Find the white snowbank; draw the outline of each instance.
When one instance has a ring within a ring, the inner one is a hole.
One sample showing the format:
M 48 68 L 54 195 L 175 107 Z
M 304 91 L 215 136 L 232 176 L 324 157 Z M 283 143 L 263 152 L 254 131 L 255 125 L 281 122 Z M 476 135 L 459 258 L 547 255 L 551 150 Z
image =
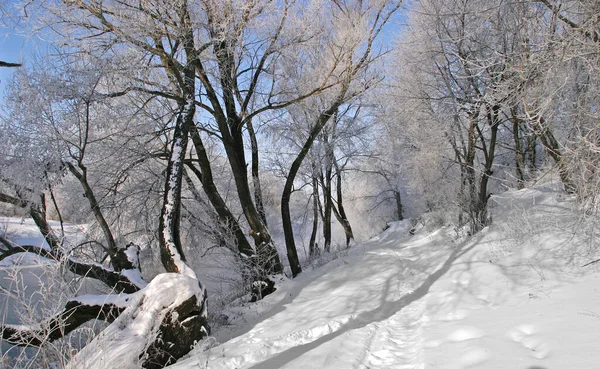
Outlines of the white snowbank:
M 173 369 L 210 368 L 449 368 L 507 369 L 558 368 L 587 369 L 597 367 L 600 356 L 596 346 L 600 322 L 600 295 L 597 290 L 600 277 L 598 264 L 582 268 L 583 264 L 598 257 L 596 244 L 588 242 L 595 231 L 591 220 L 578 215 L 569 199 L 547 188 L 511 192 L 492 198 L 494 224 L 466 242 L 457 241 L 454 230 L 446 227 L 428 234 L 424 228 L 412 237 L 408 236 L 409 222 L 396 223 L 383 233 L 370 241 L 357 246 L 320 269 L 304 273 L 294 280 L 284 282 L 277 292 L 257 304 L 229 311 L 233 326 L 216 333 L 216 339 L 224 343 L 207 349 L 205 345 L 196 349 L 189 358 L 173 365 Z

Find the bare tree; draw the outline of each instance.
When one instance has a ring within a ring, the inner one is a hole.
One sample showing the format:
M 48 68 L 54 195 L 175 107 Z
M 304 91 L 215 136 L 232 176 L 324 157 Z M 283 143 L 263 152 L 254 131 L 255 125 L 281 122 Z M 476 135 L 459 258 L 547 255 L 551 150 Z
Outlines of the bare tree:
M 301 267 L 297 255 L 289 208 L 290 198 L 296 176 L 303 162 L 316 139 L 341 106 L 373 85 L 377 78 L 366 74 L 366 70 L 380 54 L 375 49 L 377 40 L 385 25 L 400 6 L 400 2 L 384 2 L 376 4 L 349 1 L 347 2 L 334 2 L 328 11 L 338 13 L 340 23 L 335 25 L 334 29 L 340 38 L 334 38 L 329 49 L 333 51 L 332 55 L 325 55 L 324 65 L 335 65 L 335 74 L 339 76 L 340 84 L 326 93 L 321 95 L 315 100 L 315 104 L 311 111 L 309 132 L 289 171 L 281 198 L 281 211 L 287 252 L 293 276 L 301 273 Z M 326 214 L 323 222 L 329 223 Z M 323 63 L 322 59 L 317 59 L 316 63 Z M 340 31 L 343 26 L 345 31 Z

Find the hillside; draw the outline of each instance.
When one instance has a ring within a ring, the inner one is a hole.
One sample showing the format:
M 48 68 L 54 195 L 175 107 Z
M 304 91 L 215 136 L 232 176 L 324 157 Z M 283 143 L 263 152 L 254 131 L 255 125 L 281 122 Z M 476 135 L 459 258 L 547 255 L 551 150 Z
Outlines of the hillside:
M 187 359 L 173 365 L 172 369 L 211 368 L 428 368 L 544 369 L 561 368 L 586 369 L 597 367 L 600 360 L 597 340 L 600 321 L 599 264 L 581 267 L 598 256 L 594 220 L 575 213 L 571 200 L 547 187 L 508 192 L 492 198 L 494 223 L 473 237 L 459 237 L 452 226 L 443 226 L 439 216 L 428 215 L 422 218 L 413 236 L 409 235 L 409 221 L 395 223 L 380 235 L 345 252 L 324 266 L 282 283 L 276 293 L 257 304 L 245 306 L 226 312 L 231 323 L 215 332 L 216 339 L 197 347 Z

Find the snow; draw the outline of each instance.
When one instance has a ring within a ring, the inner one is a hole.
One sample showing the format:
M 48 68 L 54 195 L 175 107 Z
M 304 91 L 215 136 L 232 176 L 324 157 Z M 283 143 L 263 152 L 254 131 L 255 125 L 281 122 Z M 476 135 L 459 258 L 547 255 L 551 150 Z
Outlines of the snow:
M 131 301 L 138 299 L 133 295 L 122 294 L 108 295 L 99 295 L 90 294 L 86 295 L 77 296 L 71 300 L 76 301 L 83 305 L 92 306 L 97 306 L 105 304 L 111 304 L 117 307 L 121 308 L 125 308 L 129 306 Z
M 492 198 L 494 223 L 477 235 L 466 239 L 458 237 L 453 227 L 423 226 L 413 237 L 409 236 L 410 222 L 398 222 L 370 241 L 357 245 L 323 267 L 302 273 L 297 279 L 282 282 L 276 292 L 258 303 L 239 307 L 225 312 L 231 323 L 214 333 L 219 344 L 201 344 L 185 359 L 170 367 L 174 369 L 209 368 L 432 368 L 528 369 L 555 368 L 589 369 L 597 366 L 600 359 L 597 342 L 600 319 L 599 269 L 597 264 L 582 268 L 585 263 L 598 258 L 593 221 L 573 211 L 573 201 L 548 187 L 509 192 Z M 432 225 L 436 219 L 424 218 Z
M 42 246 L 46 248 L 49 248 L 34 222 L 31 218 L 0 217 L 0 234 L 4 234 L 6 238 L 17 244 L 22 245 Z M 65 235 L 65 239 L 73 245 L 77 244 L 81 239 L 83 234 L 86 233 L 86 225 L 64 224 Z M 56 221 L 48 221 L 49 225 L 60 235 L 60 223 Z
M 97 336 L 94 340 L 78 353 L 74 357 L 66 368 L 104 369 L 109 368 L 139 368 L 139 355 L 154 338 L 161 323 L 170 307 L 176 307 L 191 297 L 195 295 L 198 301 L 202 301 L 204 291 L 195 279 L 178 273 L 164 273 L 157 276 L 150 282 L 146 288 L 128 297 L 129 301 L 120 301 L 128 306 L 119 317 Z M 89 296 L 82 301 L 97 302 L 95 297 Z M 115 297 L 117 302 L 120 297 Z
M 129 270 L 124 270 L 119 273 L 124 276 L 130 281 L 140 288 L 140 289 L 146 287 L 148 283 L 144 280 L 142 275 L 139 269 L 127 269 Z
M 212 339 L 199 343 L 189 356 L 171 367 L 175 369 L 208 368 L 312 368 L 487 369 L 546 369 L 559 368 L 586 369 L 598 367 L 600 355 L 597 349 L 600 326 L 600 263 L 582 266 L 598 257 L 596 219 L 577 213 L 572 199 L 550 188 L 539 187 L 492 196 L 494 224 L 468 239 L 434 214 L 425 214 L 414 236 L 409 235 L 410 221 L 392 223 L 390 228 L 367 242 L 355 244 L 350 250 L 325 256 L 331 261 L 321 267 L 306 271 L 293 280 L 278 280 L 278 291 L 257 303 L 238 306 L 214 314 L 226 315 L 229 324 L 217 329 Z M 160 274 L 143 290 L 127 296 L 79 296 L 81 303 L 95 304 L 105 301 L 128 307 L 126 311 L 73 359 L 69 368 L 103 368 L 126 369 L 139 367 L 138 355 L 152 337 L 165 306 L 172 306 L 195 294 L 200 298 L 204 290 L 194 279 L 182 274 Z M 25 220 L 5 219 L 8 234 L 21 243 L 41 242 L 34 225 Z M 5 259 L 5 269 L 14 265 Z

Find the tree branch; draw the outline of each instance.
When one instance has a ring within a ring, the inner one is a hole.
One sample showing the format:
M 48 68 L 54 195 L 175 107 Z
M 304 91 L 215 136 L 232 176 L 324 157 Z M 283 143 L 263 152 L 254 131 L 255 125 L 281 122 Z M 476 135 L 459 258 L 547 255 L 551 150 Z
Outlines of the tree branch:
M 2 61 L 0 59 L 0 67 L 19 67 L 23 65 L 19 63 L 13 63 Z
M 129 295 L 108 295 L 104 296 L 94 296 L 92 301 L 98 301 L 98 303 L 84 303 L 84 296 L 71 300 L 65 304 L 63 311 L 42 323 L 39 328 L 28 327 L 20 325 L 0 325 L 0 329 L 2 333 L 2 339 L 13 345 L 28 347 L 37 347 L 65 336 L 83 324 L 90 320 L 99 319 L 110 322 L 114 321 L 125 308 L 130 298 Z

